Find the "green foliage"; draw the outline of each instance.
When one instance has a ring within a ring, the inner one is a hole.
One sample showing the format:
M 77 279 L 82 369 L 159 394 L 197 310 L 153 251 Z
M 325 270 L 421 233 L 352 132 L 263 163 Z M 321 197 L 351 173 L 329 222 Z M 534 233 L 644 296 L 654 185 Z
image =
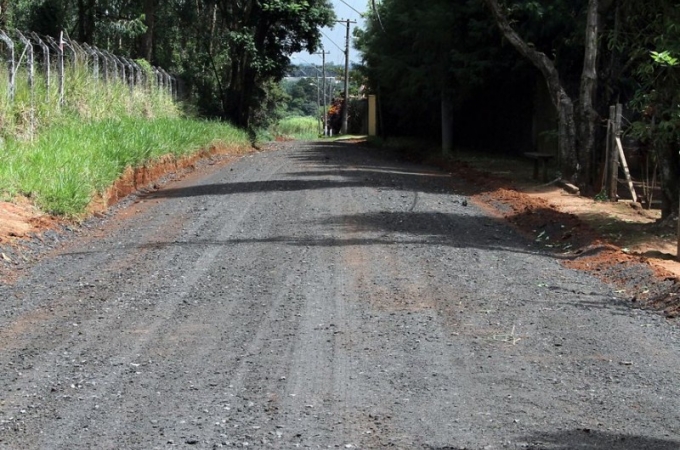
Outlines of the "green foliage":
M 320 122 L 315 117 L 288 117 L 280 120 L 272 129 L 273 134 L 278 137 L 290 138 L 300 140 L 313 140 L 319 138 L 319 132 Z
M 287 95 L 286 110 L 287 114 L 293 116 L 317 116 L 319 112 L 319 103 L 321 83 L 317 78 L 301 78 L 296 81 L 286 81 L 282 82 L 282 87 Z
M 269 81 L 261 87 L 261 93 L 259 94 L 260 102 L 260 107 L 254 110 L 252 114 L 251 120 L 253 127 L 258 130 L 264 130 L 268 128 L 286 115 L 286 103 L 289 97 L 278 82 Z
M 679 65 L 679 59 L 671 55 L 669 51 L 666 50 L 661 52 L 651 51 L 651 56 L 654 62 L 660 66 L 673 67 Z
M 328 0 L 299 0 L 291 1 L 271 0 L 246 2 L 250 8 L 248 14 L 237 15 L 244 20 L 227 37 L 227 58 L 229 62 L 248 61 L 246 66 L 233 65 L 228 73 L 231 77 L 222 84 L 226 87 L 224 98 L 224 114 L 240 126 L 249 126 L 252 113 L 261 107 L 264 91 L 258 88 L 270 81 L 279 81 L 283 76 L 289 64 L 288 55 L 305 49 L 311 52 L 316 50 L 320 37 L 319 27 L 333 24 L 334 16 Z
M 58 0 L 45 0 L 34 7 L 28 16 L 27 29 L 32 30 L 38 33 L 55 37 L 63 30 L 66 24 L 67 12 L 65 4 Z
M 15 101 L 11 102 L 6 92 L 7 83 L 0 84 L 0 197 L 9 199 L 18 195 L 30 196 L 44 211 L 71 216 L 81 214 L 96 193 L 101 193 L 129 166 L 138 166 L 165 154 L 181 155 L 195 151 L 217 141 L 246 146 L 248 141 L 246 133 L 224 124 L 186 119 L 166 91 L 150 86 L 136 87 L 132 92 L 127 84 L 116 81 L 106 83 L 93 77 L 92 72 L 83 65 L 67 65 L 64 105 L 59 104 L 58 88 L 54 82 L 47 92 L 44 79 L 37 73 L 35 98 L 33 103 L 23 67 L 17 74 L 18 81 Z M 0 66 L 0 78 L 7 79 L 6 66 Z
M 652 167 L 658 165 L 662 182 L 662 216 L 667 217 L 677 210 L 680 169 L 680 69 L 678 57 L 680 53 L 680 4 L 673 0 L 651 0 L 643 2 L 635 0 L 618 0 L 614 14 L 609 17 L 609 27 L 604 36 L 607 54 L 601 59 L 608 62 L 603 72 L 608 75 L 604 90 L 611 99 L 610 104 L 616 101 L 626 101 L 632 110 L 629 118 L 632 122 L 628 134 L 640 140 L 642 152 L 648 155 Z

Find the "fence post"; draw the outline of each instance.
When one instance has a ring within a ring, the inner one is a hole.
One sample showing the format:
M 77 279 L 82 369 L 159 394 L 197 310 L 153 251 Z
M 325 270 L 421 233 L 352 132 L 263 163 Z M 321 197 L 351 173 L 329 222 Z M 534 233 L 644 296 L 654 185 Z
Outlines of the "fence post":
M 8 93 L 9 100 L 13 103 L 15 96 L 15 84 L 16 66 L 15 58 L 14 43 L 12 40 L 4 31 L 0 30 L 0 40 L 4 41 L 7 45 L 9 50 L 10 55 L 10 59 L 8 61 L 9 78 Z
M 108 52 L 104 52 L 112 63 L 113 61 L 113 71 L 114 69 L 112 80 L 114 83 L 119 80 L 121 71 L 119 71 L 119 69 L 120 61 L 112 54 Z M 124 73 L 124 69 L 122 69 L 123 74 Z
M 122 57 L 120 58 L 123 63 L 124 63 L 128 70 L 127 73 L 127 79 L 126 81 L 128 85 L 130 92 L 131 96 L 133 94 L 134 90 L 135 71 L 134 67 L 131 62 L 126 58 Z
M 124 84 L 128 83 L 127 82 L 127 75 L 126 66 L 125 64 L 120 57 L 116 57 L 118 56 L 112 54 L 112 58 L 113 57 L 117 64 L 117 69 L 119 65 L 120 66 L 119 81 Z
M 105 83 L 108 83 L 109 79 L 109 72 L 108 59 L 106 55 L 100 50 L 96 47 L 93 47 L 94 51 L 100 56 L 102 60 L 103 70 L 103 79 Z
M 168 90 L 166 91 L 171 94 L 172 90 L 171 82 L 171 78 L 169 74 L 163 69 L 161 67 L 160 71 L 162 75 L 163 81 L 163 86 L 162 86 L 164 90 Z
M 34 32 L 30 35 L 36 43 L 41 47 L 43 54 L 44 61 L 45 79 L 45 86 L 46 92 L 45 101 L 48 102 L 49 101 L 50 79 L 51 64 L 49 46 Z
M 78 59 L 78 52 L 77 47 L 78 47 L 77 43 L 73 42 L 67 35 L 65 39 L 63 36 L 64 33 L 62 31 L 61 38 L 62 44 L 65 44 L 67 48 L 71 50 L 72 57 L 71 62 L 72 68 L 76 68 Z
M 132 62 L 134 65 L 136 70 L 135 85 L 138 87 L 143 87 L 144 77 L 144 72 L 142 67 L 136 61 L 132 60 Z
M 124 61 L 128 68 L 128 85 L 130 89 L 130 95 L 134 94 L 135 88 L 135 81 L 137 78 L 137 68 L 135 67 L 135 63 L 131 60 L 127 58 L 120 58 Z
M 99 70 L 99 57 L 98 53 L 94 49 L 94 48 L 89 46 L 88 44 L 84 43 L 82 47 L 87 55 L 92 59 L 93 64 L 92 68 L 93 72 L 93 76 L 95 80 L 99 80 L 100 76 L 99 75 L 100 71 Z
M 156 89 L 160 90 L 163 89 L 163 74 L 160 67 L 155 67 L 154 66 L 153 71 L 156 75 Z
M 47 38 L 57 53 L 57 67 L 59 82 L 59 105 L 63 106 L 65 102 L 65 78 L 64 55 L 64 49 L 63 32 L 60 36 L 58 44 L 52 37 L 47 37 Z
M 28 59 L 28 84 L 30 92 L 30 131 L 31 141 L 33 138 L 36 126 L 35 121 L 36 121 L 35 112 L 35 99 L 34 76 L 34 49 L 31 41 L 24 36 L 21 32 L 17 31 L 17 34 L 23 44 L 24 44 Z
M 130 90 L 132 94 L 132 83 L 134 79 L 134 71 L 128 60 L 124 57 L 119 57 L 119 58 L 123 64 L 126 70 L 125 71 L 124 83 Z
M 113 76 L 111 77 L 111 81 L 115 83 L 115 82 L 119 76 L 119 70 L 118 68 L 119 62 L 116 57 L 107 51 L 103 51 L 103 52 L 107 57 L 107 61 L 109 61 L 113 63 Z

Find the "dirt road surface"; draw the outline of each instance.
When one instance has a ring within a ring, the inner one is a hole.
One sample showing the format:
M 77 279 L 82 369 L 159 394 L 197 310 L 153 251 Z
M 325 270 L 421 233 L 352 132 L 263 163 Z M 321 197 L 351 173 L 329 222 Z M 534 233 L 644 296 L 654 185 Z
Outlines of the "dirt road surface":
M 680 448 L 680 328 L 657 313 L 632 309 L 613 288 L 584 273 L 571 270 L 499 219 L 490 217 L 461 194 L 461 183 L 448 174 L 390 160 L 376 151 L 348 145 L 286 143 L 276 151 L 258 153 L 156 191 L 64 245 L 12 282 L 0 284 L 0 449 L 334 448 L 395 449 L 675 450 Z

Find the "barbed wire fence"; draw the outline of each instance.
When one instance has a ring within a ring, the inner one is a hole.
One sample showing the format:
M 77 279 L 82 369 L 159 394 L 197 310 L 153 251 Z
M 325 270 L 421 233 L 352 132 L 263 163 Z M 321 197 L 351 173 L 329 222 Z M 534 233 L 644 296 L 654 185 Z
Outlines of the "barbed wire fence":
M 57 39 L 32 32 L 26 33 L 16 30 L 0 30 L 0 63 L 4 61 L 4 69 L 0 67 L 0 86 L 0 97 L 5 84 L 5 99 L 0 98 L 0 105 L 11 106 L 17 102 L 17 89 L 19 84 L 25 83 L 29 92 L 28 97 L 21 100 L 28 103 L 27 122 L 30 140 L 36 131 L 36 109 L 39 102 L 49 103 L 56 100 L 60 107 L 64 106 L 68 94 L 66 91 L 69 66 L 74 68 L 78 66 L 86 67 L 92 78 L 108 85 L 119 83 L 128 87 L 132 96 L 137 89 L 156 90 L 166 93 L 174 102 L 183 97 L 181 80 L 162 68 L 149 65 L 143 66 L 135 60 L 114 54 L 91 45 L 76 42 L 63 34 Z M 44 86 L 38 88 L 35 83 L 37 78 L 44 80 Z M 38 91 L 44 92 L 44 97 L 37 98 Z

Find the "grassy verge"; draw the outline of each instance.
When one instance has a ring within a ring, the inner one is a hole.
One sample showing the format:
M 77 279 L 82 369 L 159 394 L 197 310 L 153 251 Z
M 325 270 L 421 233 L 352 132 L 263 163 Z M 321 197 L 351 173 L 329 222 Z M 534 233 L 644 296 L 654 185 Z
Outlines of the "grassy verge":
M 103 193 L 123 172 L 127 166 L 137 167 L 166 154 L 178 156 L 190 154 L 213 143 L 221 142 L 226 145 L 248 145 L 247 134 L 230 126 L 219 123 L 178 118 L 138 119 L 128 117 L 123 119 L 109 119 L 84 123 L 72 120 L 42 131 L 38 138 L 31 143 L 14 140 L 5 141 L 5 148 L 0 153 L 0 191 L 6 199 L 18 195 L 28 196 L 41 210 L 59 215 L 76 216 L 82 213 L 96 193 Z
M 287 117 L 278 122 L 272 131 L 275 136 L 291 138 L 298 140 L 314 140 L 319 138 L 319 121 L 313 117 Z
M 119 80 L 105 82 L 83 64 L 68 65 L 65 78 L 64 103 L 59 102 L 59 89 L 54 79 L 48 87 L 44 75 L 37 73 L 32 93 L 25 68 L 20 68 L 16 75 L 16 95 L 12 98 L 7 90 L 7 83 L 0 82 L 0 200 L 11 200 L 19 195 L 27 197 L 42 210 L 54 214 L 75 217 L 82 215 L 94 196 L 105 192 L 127 167 L 139 167 L 165 155 L 185 156 L 219 142 L 227 146 L 247 146 L 249 141 L 246 134 L 228 125 L 185 118 L 180 107 L 171 97 L 168 91 L 149 83 L 133 87 Z M 0 80 L 8 79 L 6 66 L 0 66 Z

